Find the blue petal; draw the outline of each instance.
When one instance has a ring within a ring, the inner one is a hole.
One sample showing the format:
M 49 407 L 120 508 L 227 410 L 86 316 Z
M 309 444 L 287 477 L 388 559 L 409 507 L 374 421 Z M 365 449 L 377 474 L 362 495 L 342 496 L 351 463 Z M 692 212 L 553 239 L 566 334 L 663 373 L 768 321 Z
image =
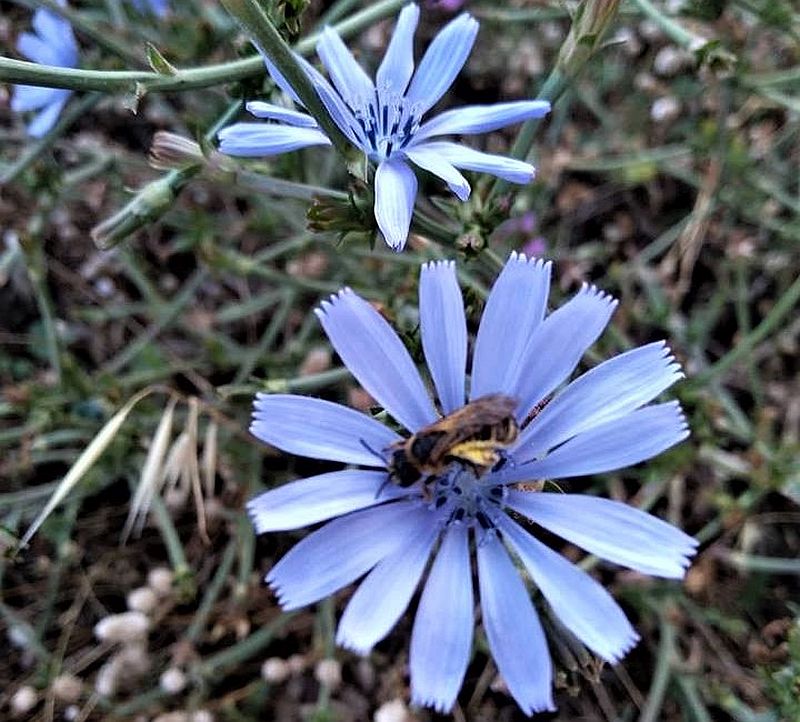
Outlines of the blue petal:
M 430 518 L 430 512 L 410 503 L 401 501 L 370 509 L 362 510 L 330 522 L 295 545 L 267 574 L 266 580 L 276 593 L 283 610 L 295 609 L 317 601 L 346 586 L 368 571 L 383 559 L 406 547 Z
M 379 93 L 402 94 L 406 89 L 413 73 L 414 68 L 413 49 L 413 42 L 419 16 L 419 7 L 414 4 L 408 4 L 401 11 L 393 34 L 383 59 L 377 71 L 376 78 Z
M 40 8 L 35 13 L 32 20 L 32 25 L 37 34 L 50 46 L 51 52 L 55 54 L 55 60 L 52 64 L 64 67 L 72 67 L 77 64 L 78 56 L 78 46 L 70 23 L 55 13 L 45 8 Z
M 55 125 L 62 110 L 71 92 L 67 91 L 64 95 L 52 101 L 39 112 L 27 126 L 27 131 L 28 135 L 34 138 L 39 138 L 43 136 Z
M 261 440 L 287 452 L 313 458 L 370 466 L 382 466 L 381 451 L 401 438 L 387 427 L 364 414 L 347 407 L 320 399 L 296 395 L 263 394 L 259 393 L 254 403 L 253 421 L 250 427 L 251 433 Z
M 353 57 L 335 30 L 329 27 L 325 27 L 321 34 L 316 47 L 319 56 L 341 97 L 354 109 L 360 108 L 373 99 L 375 90 L 373 82 Z
M 417 189 L 417 180 L 413 170 L 401 159 L 391 159 L 382 161 L 376 170 L 374 183 L 375 189 L 375 205 L 374 210 L 376 221 L 387 244 L 395 251 L 402 250 L 406 242 L 412 218 Z
M 689 432 L 678 401 L 648 406 L 593 427 L 573 437 L 540 460 L 528 461 L 514 453 L 516 465 L 501 473 L 505 480 L 557 479 L 603 473 L 632 465 L 653 457 L 688 437 Z
M 534 118 L 544 117 L 550 110 L 550 102 L 533 100 L 511 102 L 482 106 L 463 106 L 445 112 L 423 124 L 414 136 L 414 143 L 432 136 L 452 134 L 475 134 L 486 133 L 516 123 Z
M 524 492 L 511 490 L 507 498 L 508 506 L 555 534 L 599 557 L 644 573 L 669 578 L 682 578 L 696 550 L 697 541 L 671 525 L 642 511 L 619 502 L 587 495 Z
M 465 374 L 467 347 L 467 332 L 462 295 L 457 280 L 454 261 L 441 261 L 423 264 L 420 275 L 419 295 L 421 336 L 424 353 L 444 414 L 448 414 L 464 405 L 465 395 Z
M 518 366 L 519 375 L 513 387 L 512 395 L 519 399 L 520 403 L 517 409 L 517 418 L 521 420 L 527 417 L 533 407 L 570 376 L 583 355 L 604 330 L 617 304 L 615 300 L 592 286 L 585 286 L 568 302 L 549 315 L 538 327 L 529 339 Z
M 683 376 L 679 366 L 663 342 L 657 342 L 629 351 L 602 363 L 577 379 L 551 401 L 537 417 L 523 431 L 514 452 L 517 459 L 533 459 L 575 435 L 592 427 L 627 414 L 649 402 Z
M 423 142 L 418 148 L 424 148 L 436 153 L 457 168 L 483 173 L 487 173 L 517 184 L 526 184 L 532 181 L 535 175 L 535 168 L 528 163 L 507 157 L 481 152 L 460 144 L 446 141 Z
M 421 526 L 407 545 L 380 561 L 360 585 L 350 600 L 340 620 L 336 638 L 337 644 L 363 655 L 388 634 L 406 609 L 425 569 L 435 541 L 439 534 L 439 529 L 434 516 L 429 514 L 425 526 Z
M 347 288 L 323 303 L 316 312 L 332 344 L 344 363 L 368 393 L 372 395 L 396 420 L 412 432 L 433 422 L 438 417 L 413 361 L 395 332 L 373 307 Z
M 498 523 L 505 538 L 520 558 L 531 577 L 563 625 L 597 655 L 612 664 L 616 663 L 637 643 L 639 638 L 619 606 L 598 582 L 560 555 L 551 550 L 507 517 L 503 516 Z
M 11 109 L 16 112 L 23 112 L 40 109 L 58 99 L 63 94 L 69 95 L 70 91 L 45 87 L 22 85 L 14 85 L 11 103 Z
M 494 285 L 485 306 L 476 338 L 472 369 L 470 399 L 475 399 L 490 393 L 510 393 L 514 388 L 514 383 L 519 373 L 518 367 L 530 336 L 543 319 L 546 308 L 550 284 L 551 263 L 528 258 L 513 251 Z
M 16 46 L 19 53 L 30 60 L 37 63 L 48 65 L 59 65 L 59 60 L 60 56 L 56 47 L 44 39 L 37 35 L 28 32 L 19 35 Z
M 324 474 L 289 483 L 256 496 L 247 503 L 247 509 L 257 534 L 300 528 L 378 504 L 406 493 L 403 489 L 394 485 L 387 486 L 378 497 L 377 493 L 387 480 L 386 471 L 344 470 Z
M 552 698 L 552 664 L 542 628 L 527 591 L 518 573 L 498 538 L 487 535 L 477 546 L 478 572 L 483 624 L 496 665 L 511 694 L 525 714 L 554 709 Z
M 419 117 L 436 104 L 448 89 L 462 68 L 470 53 L 478 31 L 478 22 L 468 14 L 464 13 L 447 24 L 436 36 L 428 48 L 412 80 L 406 95 L 407 103 L 415 108 L 415 114 Z
M 246 104 L 246 110 L 253 115 L 259 118 L 279 121 L 295 127 L 299 127 L 318 128 L 317 121 L 311 116 L 305 113 L 297 111 L 277 105 L 260 101 L 251 101 Z
M 310 79 L 330 116 L 339 128 L 354 145 L 364 150 L 367 146 L 367 142 L 360 124 L 356 120 L 352 112 L 329 82 L 310 63 L 297 54 L 296 58 L 303 68 Z
M 237 123 L 221 130 L 218 134 L 220 151 L 229 155 L 250 157 L 255 156 L 269 156 L 317 145 L 331 145 L 331 141 L 320 130 L 312 128 L 301 128 L 275 124 L 253 123 Z
M 443 158 L 438 153 L 427 148 L 423 145 L 404 150 L 404 155 L 418 166 L 437 176 L 446 182 L 449 188 L 461 201 L 465 201 L 469 198 L 471 190 L 468 181 L 453 165 Z
M 296 103 L 301 106 L 303 105 L 301 100 L 287 80 L 263 50 L 256 45 L 256 48 L 261 56 L 269 75 L 279 88 L 291 98 Z
M 432 707 L 442 714 L 450 711 L 461 687 L 470 658 L 473 634 L 473 596 L 467 530 L 463 525 L 451 525 L 446 532 L 421 596 L 411 638 L 410 653 L 411 700 L 413 704 Z

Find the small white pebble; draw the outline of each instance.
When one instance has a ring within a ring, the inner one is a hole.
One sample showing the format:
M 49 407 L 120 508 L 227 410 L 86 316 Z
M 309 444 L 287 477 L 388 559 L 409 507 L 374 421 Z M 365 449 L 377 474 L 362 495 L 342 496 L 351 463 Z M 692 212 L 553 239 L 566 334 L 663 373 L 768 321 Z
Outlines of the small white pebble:
M 157 567 L 149 571 L 147 578 L 147 585 L 160 597 L 168 597 L 172 592 L 172 587 L 174 575 L 172 571 L 165 567 Z
M 679 101 L 675 97 L 668 96 L 656 99 L 653 103 L 650 110 L 650 115 L 652 120 L 658 123 L 671 121 L 679 116 L 681 108 Z
M 119 614 L 111 615 L 99 621 L 94 628 L 94 635 L 101 641 L 120 643 L 140 640 L 146 637 L 149 627 L 149 620 L 141 611 L 130 611 Z
M 11 625 L 7 631 L 7 636 L 9 641 L 12 646 L 21 649 L 28 649 L 30 646 L 30 630 L 20 625 Z
M 175 667 L 171 667 L 164 671 L 161 675 L 159 681 L 160 686 L 163 691 L 169 694 L 177 694 L 185 689 L 187 681 L 186 676 L 183 671 Z
M 373 718 L 374 722 L 405 722 L 409 719 L 408 709 L 402 699 L 398 698 L 381 705 L 376 711 Z
M 661 77 L 671 77 L 676 75 L 687 67 L 692 63 L 693 59 L 692 55 L 684 50 L 673 46 L 669 45 L 660 49 L 653 60 L 653 69 L 656 74 Z
M 174 712 L 163 713 L 157 716 L 153 720 L 153 722 L 190 722 L 190 718 L 188 713 L 181 711 L 172 711 Z
M 278 684 L 284 681 L 289 675 L 291 671 L 286 661 L 277 657 L 267 659 L 262 665 L 261 670 L 261 675 L 264 680 L 269 683 L 274 683 Z
M 305 669 L 307 665 L 307 662 L 304 656 L 299 654 L 294 654 L 287 659 L 287 663 L 290 673 L 294 675 L 302 673 Z
M 140 612 L 144 614 L 151 614 L 156 608 L 158 604 L 158 597 L 153 589 L 149 586 L 145 586 L 134 589 L 127 596 L 126 601 L 129 610 Z
M 74 722 L 74 720 L 77 720 L 80 714 L 80 709 L 78 705 L 72 704 L 65 708 L 63 713 L 63 717 L 66 722 Z
M 12 713 L 16 718 L 26 714 L 35 707 L 38 701 L 38 694 L 35 688 L 26 684 L 18 689 L 11 698 L 10 703 Z
M 341 683 L 341 665 L 339 661 L 334 659 L 327 658 L 319 661 L 316 665 L 314 672 L 317 681 L 326 686 L 332 689 L 336 689 Z
M 191 716 L 191 722 L 214 722 L 214 716 L 210 711 L 206 710 L 199 710 L 194 712 Z
M 62 673 L 53 680 L 52 685 L 52 690 L 56 699 L 65 703 L 74 703 L 79 700 L 82 692 L 83 684 L 80 678 L 70 673 Z

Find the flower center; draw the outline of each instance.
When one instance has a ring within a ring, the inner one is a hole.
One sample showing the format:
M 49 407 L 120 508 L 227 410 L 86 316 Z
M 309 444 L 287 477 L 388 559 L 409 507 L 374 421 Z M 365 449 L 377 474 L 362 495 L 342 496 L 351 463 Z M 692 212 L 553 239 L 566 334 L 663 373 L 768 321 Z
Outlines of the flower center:
M 419 127 L 420 115 L 418 104 L 409 106 L 401 95 L 376 89 L 374 96 L 371 100 L 357 104 L 352 110 L 365 139 L 365 151 L 371 160 L 378 163 L 389 158 L 394 154 L 406 147 Z
M 432 499 L 429 508 L 442 510 L 445 524 L 462 523 L 488 531 L 494 528 L 496 514 L 502 511 L 507 493 L 506 486 L 493 482 L 491 473 L 479 478 L 473 470 L 460 464 L 453 464 L 445 473 L 428 482 Z

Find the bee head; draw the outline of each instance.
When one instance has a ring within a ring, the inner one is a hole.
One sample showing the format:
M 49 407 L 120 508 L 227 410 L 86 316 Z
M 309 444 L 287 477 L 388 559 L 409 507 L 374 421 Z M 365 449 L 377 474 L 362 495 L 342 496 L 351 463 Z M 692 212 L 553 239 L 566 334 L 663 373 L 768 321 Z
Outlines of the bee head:
M 401 487 L 409 487 L 420 479 L 422 475 L 418 468 L 410 461 L 404 448 L 398 448 L 393 451 L 390 461 L 391 475 L 393 481 Z

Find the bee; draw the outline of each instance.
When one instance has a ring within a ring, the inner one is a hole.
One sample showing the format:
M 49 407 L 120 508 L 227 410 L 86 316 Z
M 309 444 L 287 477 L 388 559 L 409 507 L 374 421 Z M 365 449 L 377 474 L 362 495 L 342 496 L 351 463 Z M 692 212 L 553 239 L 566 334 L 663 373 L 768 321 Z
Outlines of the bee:
M 384 450 L 388 455 L 389 480 L 402 487 L 409 487 L 421 479 L 440 475 L 452 462 L 458 462 L 473 469 L 478 477 L 504 460 L 503 451 L 517 440 L 519 429 L 514 413 L 517 403 L 516 399 L 500 394 L 489 394 L 476 399 L 450 414 L 419 430 L 407 439 L 400 440 Z

